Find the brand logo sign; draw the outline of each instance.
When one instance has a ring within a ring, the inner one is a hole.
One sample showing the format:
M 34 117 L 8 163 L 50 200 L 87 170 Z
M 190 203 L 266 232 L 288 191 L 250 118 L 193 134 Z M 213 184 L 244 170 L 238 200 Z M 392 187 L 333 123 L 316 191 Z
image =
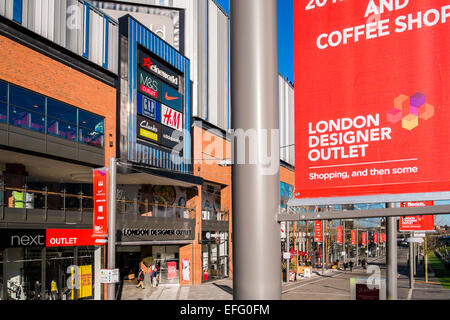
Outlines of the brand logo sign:
M 450 39 L 450 6 L 448 1 L 441 0 L 339 1 L 309 1 L 294 1 L 295 100 L 296 184 L 295 196 L 302 199 L 365 196 L 379 196 L 378 200 L 384 203 L 388 195 L 418 193 L 445 192 L 450 189 L 450 131 L 448 127 L 450 120 L 450 81 L 450 56 L 447 42 L 439 41 L 434 39 Z
M 108 181 L 108 170 L 109 169 L 105 168 L 93 170 L 93 182 L 94 200 L 93 231 L 93 235 L 96 237 L 105 237 L 108 233 L 107 209 Z
M 406 216 L 400 217 L 399 230 L 402 231 L 432 231 L 435 229 L 434 224 L 434 215 L 428 215 L 424 216 Z M 433 206 L 435 201 L 423 201 L 421 202 L 402 202 L 400 207 L 416 207 Z
M 0 229 L 0 246 L 3 248 L 33 247 L 45 247 L 46 241 L 45 230 L 41 230 L 13 229 Z
M 183 110 L 182 106 L 183 98 L 181 94 L 180 93 L 169 86 L 163 83 L 162 86 L 162 97 L 161 102 L 166 105 L 178 111 L 178 112 L 182 112 Z
M 177 130 L 182 131 L 183 127 L 183 114 L 173 109 L 168 107 L 163 104 L 162 106 L 162 110 L 161 114 L 162 116 L 161 123 L 173 129 Z
M 357 245 L 357 234 L 356 230 L 352 230 L 351 233 L 351 241 L 352 245 Z
M 161 126 L 162 130 L 160 138 L 160 144 L 164 146 L 169 148 L 173 148 L 176 146 L 180 145 L 183 141 L 183 135 L 182 131 L 180 131 L 166 127 L 167 126 Z
M 138 123 L 137 130 L 137 134 L 138 138 L 148 141 L 158 143 L 160 140 L 161 128 L 161 124 L 158 123 L 152 120 L 138 115 L 137 118 Z
M 138 90 L 154 99 L 159 100 L 161 99 L 161 82 L 155 78 L 151 76 L 145 72 L 138 70 Z
M 154 57 L 151 57 L 139 50 L 139 61 L 140 65 L 144 70 L 148 71 L 162 79 L 178 89 L 179 87 L 179 75 L 174 71 L 158 59 Z
M 362 246 L 366 246 L 367 244 L 367 233 L 365 232 L 363 233 L 362 234 Z
M 315 221 L 315 242 L 321 243 L 322 241 L 322 222 L 320 221 Z
M 138 114 L 139 114 L 156 121 L 161 123 L 161 105 L 160 103 L 145 96 L 140 93 L 138 93 Z

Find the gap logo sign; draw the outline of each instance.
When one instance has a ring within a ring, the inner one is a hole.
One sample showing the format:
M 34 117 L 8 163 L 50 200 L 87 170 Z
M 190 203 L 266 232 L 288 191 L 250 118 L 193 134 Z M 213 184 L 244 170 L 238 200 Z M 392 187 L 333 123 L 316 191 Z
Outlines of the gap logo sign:
M 163 83 L 162 86 L 162 97 L 161 102 L 166 105 L 174 109 L 179 112 L 183 112 L 182 107 L 183 98 L 181 94 L 177 91 L 169 86 Z
M 159 100 L 161 100 L 161 82 L 155 78 L 151 76 L 145 72 L 138 70 L 138 90 L 154 99 Z
M 139 114 L 156 121 L 161 123 L 161 104 L 158 102 L 146 97 L 146 96 L 139 93 L 138 94 L 138 114 Z
M 162 116 L 161 123 L 173 129 L 180 131 L 182 131 L 183 127 L 183 114 L 175 110 L 170 108 L 163 104 L 162 106 L 162 110 L 161 114 Z

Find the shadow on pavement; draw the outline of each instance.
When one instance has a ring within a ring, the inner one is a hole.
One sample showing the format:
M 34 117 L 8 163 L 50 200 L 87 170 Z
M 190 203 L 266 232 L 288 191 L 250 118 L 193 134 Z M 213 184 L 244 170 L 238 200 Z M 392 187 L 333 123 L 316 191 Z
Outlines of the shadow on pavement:
M 221 285 L 214 283 L 212 284 L 224 291 L 232 295 L 233 293 L 233 289 L 230 287 L 225 285 Z

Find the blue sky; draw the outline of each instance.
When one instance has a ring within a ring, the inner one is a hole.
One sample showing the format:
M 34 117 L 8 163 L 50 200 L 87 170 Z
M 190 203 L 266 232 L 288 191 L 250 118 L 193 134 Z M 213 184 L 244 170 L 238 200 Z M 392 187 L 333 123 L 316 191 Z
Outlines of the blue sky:
M 278 36 L 279 58 L 279 71 L 286 79 L 286 77 L 292 82 L 294 82 L 294 72 L 293 65 L 294 61 L 293 54 L 293 0 L 278 0 Z M 215 0 L 226 10 L 224 11 L 229 12 L 229 0 Z

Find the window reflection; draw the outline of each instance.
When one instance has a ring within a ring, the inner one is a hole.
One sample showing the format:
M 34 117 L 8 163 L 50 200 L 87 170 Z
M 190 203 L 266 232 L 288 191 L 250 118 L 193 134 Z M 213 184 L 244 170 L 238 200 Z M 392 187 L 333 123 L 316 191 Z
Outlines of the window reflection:
M 0 122 L 6 123 L 7 121 L 7 105 L 5 103 L 1 103 L 0 101 Z
M 27 110 L 16 107 L 10 107 L 10 117 L 9 121 L 11 125 L 33 130 L 44 134 L 45 122 L 45 118 L 42 114 L 31 112 Z
M 7 102 L 7 84 L 4 82 L 0 81 L 0 102 Z
M 47 115 L 50 117 L 62 120 L 68 123 L 71 123 L 76 124 L 77 122 L 77 110 L 76 108 L 58 101 L 48 98 L 47 101 Z
M 66 139 L 72 141 L 77 141 L 77 134 L 76 125 L 59 120 L 55 119 L 53 119 L 49 117 L 47 121 L 47 133 L 51 135 Z
M 10 88 L 10 104 L 20 107 L 24 108 L 31 111 L 40 113 L 45 115 L 45 97 L 27 90 L 19 88 L 15 86 L 11 85 Z

